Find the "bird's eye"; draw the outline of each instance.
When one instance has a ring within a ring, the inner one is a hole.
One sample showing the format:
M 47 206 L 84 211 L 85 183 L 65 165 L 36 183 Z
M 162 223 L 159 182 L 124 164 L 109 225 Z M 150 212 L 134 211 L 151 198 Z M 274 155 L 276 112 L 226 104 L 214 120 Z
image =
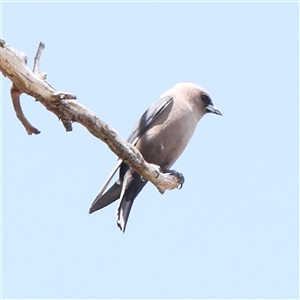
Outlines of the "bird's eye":
M 211 104 L 212 102 L 210 98 L 207 94 L 202 94 L 201 97 L 202 101 L 207 105 Z

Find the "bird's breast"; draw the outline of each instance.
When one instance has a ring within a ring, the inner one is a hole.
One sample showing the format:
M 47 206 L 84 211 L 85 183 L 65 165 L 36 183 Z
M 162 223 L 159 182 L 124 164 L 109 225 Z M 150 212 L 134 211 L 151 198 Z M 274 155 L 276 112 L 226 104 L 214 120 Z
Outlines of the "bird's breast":
M 142 136 L 137 143 L 136 146 L 139 150 L 147 162 L 156 164 L 165 169 L 167 169 L 171 167 L 181 154 L 187 145 L 194 131 L 198 121 L 189 110 L 189 107 L 177 109 L 175 105 L 167 117 L 163 115 L 158 117 L 153 124 Z

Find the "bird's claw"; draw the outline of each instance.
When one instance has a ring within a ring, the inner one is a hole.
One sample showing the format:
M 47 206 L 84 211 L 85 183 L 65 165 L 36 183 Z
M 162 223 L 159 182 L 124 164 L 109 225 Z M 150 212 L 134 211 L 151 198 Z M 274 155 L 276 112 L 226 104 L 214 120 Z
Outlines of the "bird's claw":
M 179 188 L 177 189 L 181 189 L 185 181 L 183 174 L 178 172 L 175 170 L 168 170 L 168 173 L 177 177 L 177 179 L 180 184 Z

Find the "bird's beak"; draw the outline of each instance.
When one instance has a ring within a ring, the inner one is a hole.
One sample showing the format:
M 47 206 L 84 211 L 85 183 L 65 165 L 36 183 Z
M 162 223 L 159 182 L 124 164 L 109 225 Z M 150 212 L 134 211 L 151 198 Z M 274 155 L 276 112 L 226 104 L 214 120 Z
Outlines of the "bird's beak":
M 212 113 L 222 116 L 221 112 L 214 106 L 211 104 L 209 104 L 206 108 L 206 112 L 208 113 Z

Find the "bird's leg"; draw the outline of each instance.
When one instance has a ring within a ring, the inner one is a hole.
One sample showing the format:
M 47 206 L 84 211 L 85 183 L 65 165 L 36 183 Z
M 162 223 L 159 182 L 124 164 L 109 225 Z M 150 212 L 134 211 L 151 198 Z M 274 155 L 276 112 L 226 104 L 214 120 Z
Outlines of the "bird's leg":
M 178 181 L 180 184 L 179 190 L 180 189 L 181 189 L 185 181 L 183 174 L 178 172 L 175 170 L 166 170 L 165 173 L 173 175 L 177 177 Z

